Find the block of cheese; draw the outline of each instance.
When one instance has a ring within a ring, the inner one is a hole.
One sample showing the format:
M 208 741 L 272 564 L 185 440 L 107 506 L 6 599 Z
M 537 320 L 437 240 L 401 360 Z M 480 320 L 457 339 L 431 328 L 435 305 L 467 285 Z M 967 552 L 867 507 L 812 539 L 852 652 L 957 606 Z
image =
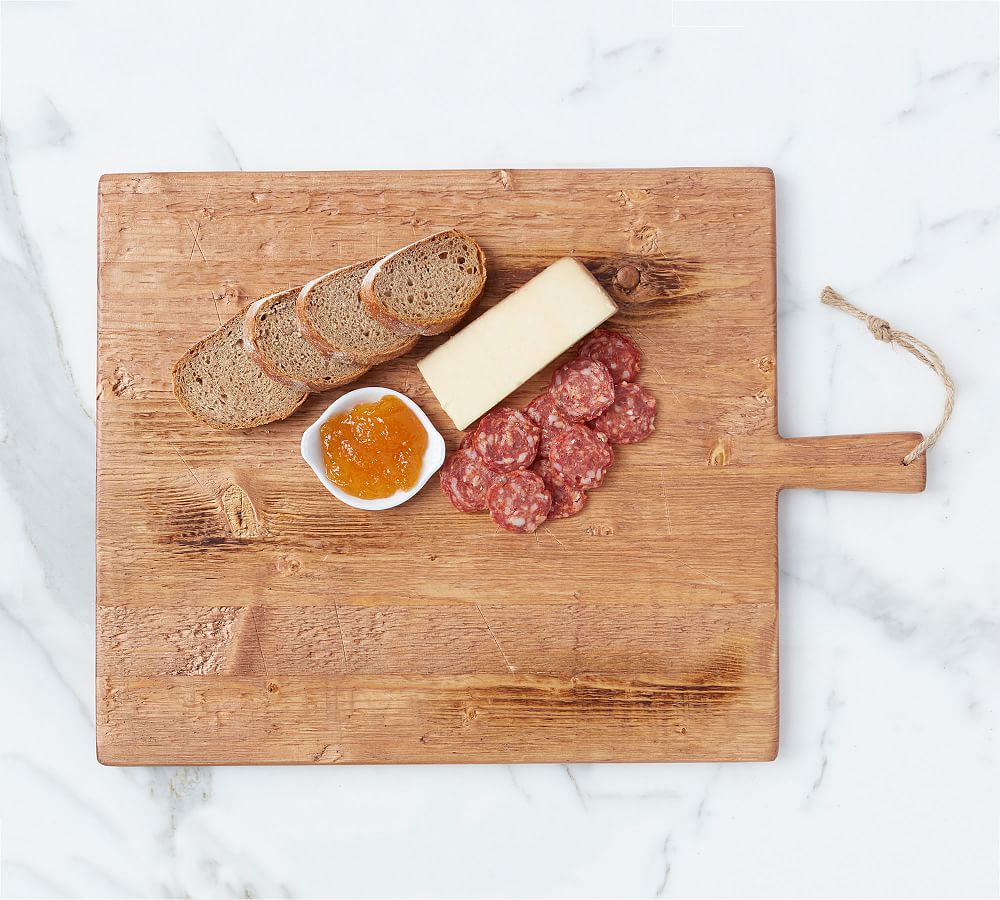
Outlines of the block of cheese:
M 463 430 L 618 310 L 616 305 L 586 268 L 574 258 L 568 257 L 555 262 L 456 334 L 418 363 L 418 368 L 432 391 L 457 428 Z

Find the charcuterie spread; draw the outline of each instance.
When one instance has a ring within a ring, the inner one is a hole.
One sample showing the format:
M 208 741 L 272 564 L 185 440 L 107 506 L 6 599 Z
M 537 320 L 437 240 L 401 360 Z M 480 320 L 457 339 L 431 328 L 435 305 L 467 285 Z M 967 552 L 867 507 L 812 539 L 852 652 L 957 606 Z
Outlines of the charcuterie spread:
M 402 501 L 405 491 L 416 493 L 439 465 L 441 491 L 456 509 L 471 513 L 487 512 L 500 529 L 525 535 L 547 521 L 572 517 L 586 508 L 589 492 L 600 488 L 615 462 L 614 446 L 640 442 L 654 431 L 656 399 L 635 382 L 641 367 L 641 348 L 623 331 L 600 327 L 618 308 L 588 269 L 570 256 L 547 266 L 416 364 L 441 408 L 461 430 L 477 422 L 448 458 L 441 437 L 407 395 L 390 393 L 332 415 L 335 405 L 303 436 L 303 455 L 332 494 L 359 509 L 383 509 Z M 454 326 L 468 313 L 485 286 L 487 266 L 483 249 L 462 231 L 449 228 L 386 255 L 339 267 L 299 288 L 285 290 L 255 301 L 238 317 L 194 347 L 173 368 L 176 399 L 197 419 L 215 428 L 248 428 L 290 415 L 312 391 L 330 389 L 410 350 L 422 335 L 436 335 Z M 499 403 L 576 344 L 577 354 L 552 370 L 547 388 L 522 409 Z M 439 443 L 439 459 L 426 461 L 428 428 Z

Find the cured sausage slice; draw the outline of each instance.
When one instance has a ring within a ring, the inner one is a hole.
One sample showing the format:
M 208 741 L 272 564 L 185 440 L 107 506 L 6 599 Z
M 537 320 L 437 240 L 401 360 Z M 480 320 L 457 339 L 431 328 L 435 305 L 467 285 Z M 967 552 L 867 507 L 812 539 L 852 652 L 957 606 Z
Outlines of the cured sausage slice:
M 457 509 L 467 512 L 479 512 L 487 509 L 486 493 L 488 489 L 499 476 L 487 467 L 472 448 L 465 447 L 455 452 L 447 459 L 440 472 L 440 482 L 443 493 Z
M 556 406 L 552 394 L 547 391 L 535 398 L 526 408 L 526 412 L 529 417 L 540 429 L 540 440 L 538 450 L 538 456 L 543 457 L 548 455 L 552 439 L 561 431 L 573 424 L 570 420 L 565 417 Z
M 559 474 L 553 468 L 550 460 L 540 456 L 532 466 L 531 470 L 542 477 L 546 487 L 552 496 L 552 505 L 549 511 L 548 519 L 556 519 L 570 517 L 582 511 L 589 497 L 586 491 L 570 487 Z
M 591 423 L 595 431 L 605 435 L 612 444 L 624 444 L 637 443 L 650 435 L 654 429 L 657 405 L 655 397 L 639 385 L 623 382 L 615 387 L 614 403 Z
M 486 465 L 496 472 L 504 473 L 526 468 L 531 465 L 537 454 L 540 437 L 540 429 L 524 412 L 510 407 L 499 407 L 482 418 L 473 435 L 471 445 Z
M 611 405 L 614 399 L 614 381 L 607 367 L 599 361 L 590 359 L 577 359 L 567 363 L 554 372 L 551 384 L 550 391 L 557 409 L 568 419 L 574 422 L 584 422 L 595 418 Z
M 609 370 L 616 384 L 625 381 L 633 382 L 640 372 L 641 352 L 638 346 L 622 332 L 610 329 L 597 329 L 584 339 L 579 348 L 578 356 L 599 361 Z
M 559 434 L 553 441 L 549 458 L 553 468 L 563 479 L 566 484 L 577 489 L 592 489 L 600 486 L 614 459 L 614 452 L 606 437 L 597 433 L 585 425 L 575 425 Z
M 546 519 L 552 505 L 552 496 L 541 477 L 532 471 L 518 470 L 497 478 L 486 494 L 490 516 L 503 529 L 517 533 L 533 533 Z

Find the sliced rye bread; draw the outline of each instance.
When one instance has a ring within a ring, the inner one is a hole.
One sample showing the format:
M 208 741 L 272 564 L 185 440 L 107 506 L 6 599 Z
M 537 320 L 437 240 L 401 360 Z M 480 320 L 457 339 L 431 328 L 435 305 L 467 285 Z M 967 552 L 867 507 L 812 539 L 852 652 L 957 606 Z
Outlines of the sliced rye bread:
M 486 280 L 485 256 L 480 246 L 457 228 L 437 233 L 393 252 L 372 266 L 362 281 L 359 292 L 368 313 L 386 326 L 402 334 L 434 335 L 450 329 L 464 317 L 482 291 Z
M 175 365 L 172 373 L 174 393 L 181 406 L 196 419 L 212 428 L 230 430 L 250 428 L 286 418 L 308 397 L 308 390 L 291 388 L 268 376 L 246 352 L 243 341 L 243 311 L 189 350 Z
M 299 295 L 296 306 L 299 323 L 303 336 L 321 352 L 369 366 L 400 356 L 409 350 L 417 340 L 417 336 L 403 335 L 389 329 L 369 315 L 360 301 L 358 290 L 362 280 L 376 259 L 336 269 L 314 280 L 304 287 Z
M 247 308 L 243 321 L 245 347 L 259 366 L 271 377 L 293 388 L 305 387 L 313 391 L 325 391 L 357 379 L 369 369 L 368 365 L 323 354 L 302 336 L 296 312 L 296 302 L 300 292 L 300 287 L 272 294 L 256 301 Z

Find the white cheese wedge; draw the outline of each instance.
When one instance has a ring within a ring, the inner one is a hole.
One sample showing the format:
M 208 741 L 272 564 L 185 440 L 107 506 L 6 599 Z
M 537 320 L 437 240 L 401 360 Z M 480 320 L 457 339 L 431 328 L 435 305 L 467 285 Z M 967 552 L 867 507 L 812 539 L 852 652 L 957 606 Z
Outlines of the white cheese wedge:
M 555 262 L 456 334 L 418 363 L 418 368 L 432 391 L 457 428 L 461 431 L 519 387 L 563 352 L 616 312 L 616 305 L 586 268 L 576 259 L 568 257 Z

